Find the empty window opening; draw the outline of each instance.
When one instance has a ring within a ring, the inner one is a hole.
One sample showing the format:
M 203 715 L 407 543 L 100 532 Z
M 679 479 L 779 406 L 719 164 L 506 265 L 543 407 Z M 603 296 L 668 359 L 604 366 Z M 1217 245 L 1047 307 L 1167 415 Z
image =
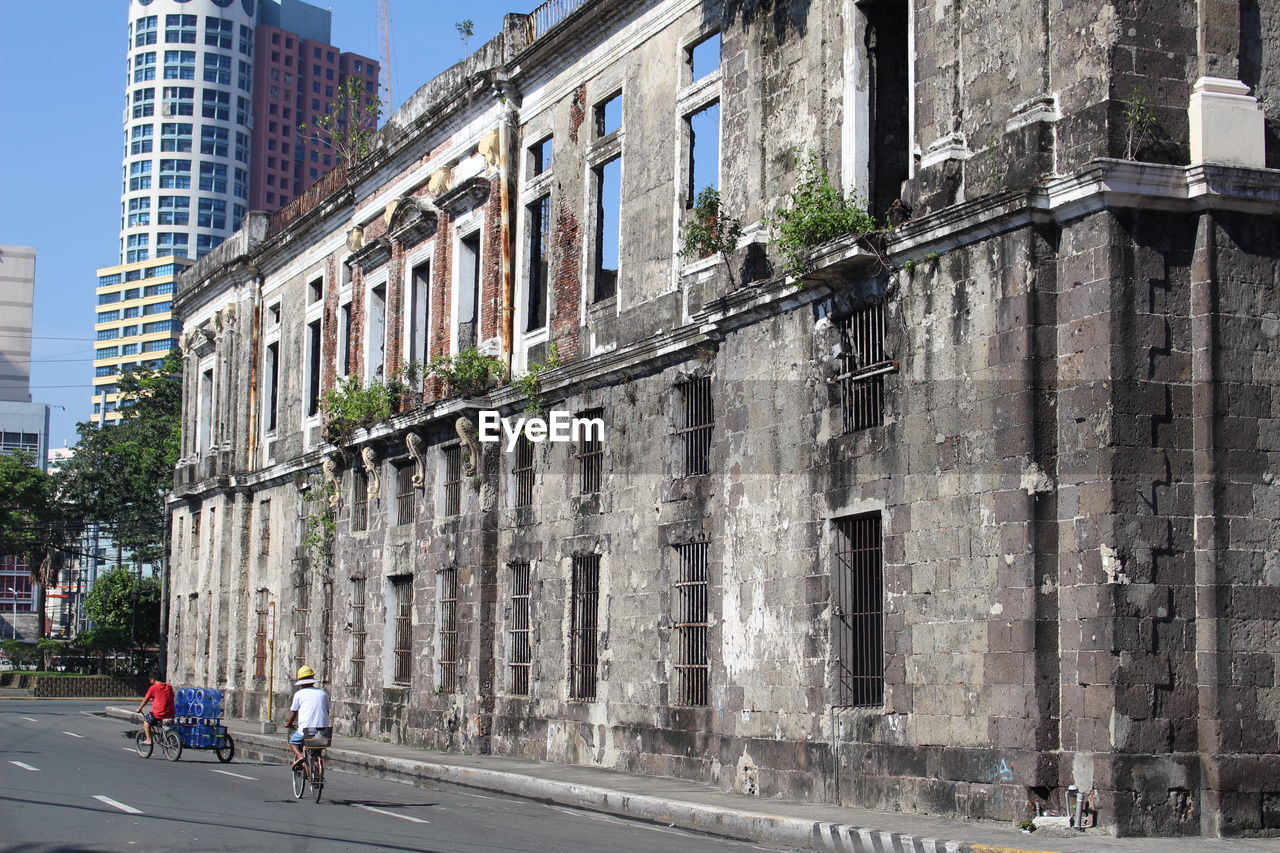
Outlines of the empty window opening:
M 270 552 L 271 532 L 271 523 L 270 514 L 271 500 L 267 498 L 259 502 L 259 523 L 258 552 L 260 556 L 268 556 Z
M 367 529 L 368 517 L 368 476 L 364 468 L 354 468 L 352 474 L 352 487 L 353 495 L 352 504 L 351 527 L 352 531 L 363 531 Z
M 413 606 L 413 588 L 411 576 L 398 576 L 390 579 L 393 587 L 394 601 L 393 683 L 399 685 L 407 685 L 411 683 L 412 669 L 412 628 Z
M 308 323 L 307 334 L 308 370 L 307 375 L 307 399 L 306 412 L 308 416 L 318 415 L 320 408 L 321 362 L 322 352 L 321 319 Z
M 512 695 L 529 696 L 532 653 L 531 646 L 531 598 L 530 591 L 531 571 L 529 562 L 515 562 L 510 564 L 510 620 L 508 657 L 509 691 Z
M 319 278 L 309 283 L 308 288 L 308 304 L 314 304 L 323 300 L 323 278 Z
M 267 345 L 266 350 L 266 361 L 264 398 L 266 398 L 266 428 L 268 432 L 274 431 L 278 425 L 279 342 L 275 342 Z
M 536 176 L 550 169 L 552 165 L 554 152 L 553 137 L 549 136 L 529 148 L 530 176 Z
M 338 361 L 338 373 L 342 376 L 348 376 L 351 372 L 351 336 L 353 316 L 351 303 L 347 302 L 339 308 L 339 319 L 337 349 Z
M 897 368 L 887 357 L 884 350 L 885 306 L 881 303 L 857 310 L 846 317 L 837 319 L 835 324 L 840 337 L 839 374 L 837 378 L 839 389 L 843 430 L 845 434 L 882 425 L 884 420 L 884 376 Z
M 480 235 L 478 231 L 464 237 L 459 241 L 458 256 L 459 268 L 458 277 L 457 350 L 477 346 L 478 336 L 480 276 Z
M 833 644 L 836 661 L 836 690 L 835 705 L 839 707 L 866 707 L 882 705 L 884 689 L 883 620 L 883 570 L 881 516 L 878 512 L 835 520 L 835 558 L 833 567 L 835 596 Z
M 711 442 L 714 425 L 710 377 L 694 377 L 678 383 L 676 387 L 679 404 L 679 409 L 676 433 L 678 441 L 680 476 L 690 476 L 708 473 Z
M 352 578 L 351 583 L 351 604 L 352 616 L 350 670 L 351 674 L 351 686 L 357 690 L 362 686 L 364 677 L 366 627 L 365 578 Z
M 531 506 L 532 502 L 535 478 L 535 463 L 534 444 L 522 433 L 518 438 L 514 452 L 514 462 L 512 470 L 514 482 L 514 507 L 519 508 Z
M 687 60 L 689 64 L 691 81 L 696 81 L 719 69 L 721 64 L 721 33 L 714 33 L 690 47 L 687 52 Z
M 595 106 L 595 124 L 598 136 L 602 137 L 613 133 L 621 128 L 622 120 L 622 93 L 618 92 Z
M 544 196 L 528 206 L 529 262 L 527 278 L 526 331 L 532 331 L 546 326 L 548 285 L 550 235 L 550 196 Z
M 200 389 L 199 448 L 202 452 L 206 452 L 212 448 L 213 426 L 213 399 L 214 374 L 212 369 L 208 369 L 201 374 Z
M 270 617 L 269 602 L 269 591 L 264 588 L 257 591 L 255 611 L 256 621 L 254 679 L 266 679 L 268 653 L 267 649 L 268 625 Z M 189 625 L 193 625 L 195 620 L 189 620 Z
M 408 349 L 408 362 L 423 364 L 427 361 L 427 348 L 429 321 L 430 277 L 430 261 L 425 261 L 413 267 L 410 278 L 409 299 L 409 328 L 407 337 Z M 420 391 L 420 388 L 410 390 Z
M 676 700 L 679 704 L 698 706 L 708 704 L 709 674 L 709 654 L 708 649 L 709 627 L 708 582 L 707 560 L 709 547 L 708 542 L 696 542 L 676 546 L 679 563 L 677 579 L 675 583 L 675 602 L 674 645 L 676 678 Z
M 399 465 L 396 469 L 396 484 L 397 488 L 396 501 L 396 523 L 400 525 L 413 523 L 415 514 L 415 497 L 416 491 L 413 481 L 414 467 L 412 463 Z
M 584 495 L 595 494 L 601 492 L 604 450 L 603 445 L 603 437 L 599 431 L 587 429 L 583 431 L 578 447 L 580 493 Z M 592 409 L 579 414 L 580 419 L 603 419 L 603 409 Z
M 597 694 L 599 579 L 600 555 L 579 555 L 573 557 L 571 585 L 570 662 L 570 699 L 594 700 Z
M 689 140 L 688 184 L 686 206 L 693 206 L 700 191 L 708 188 L 718 190 L 720 161 L 720 116 L 719 103 L 715 102 L 687 117 Z
M 868 130 L 869 150 L 870 212 L 877 217 L 883 217 L 894 202 L 900 198 L 902 184 L 909 176 L 910 149 L 908 131 L 910 96 L 909 88 L 908 13 L 906 3 L 874 3 L 857 6 L 866 17 L 866 51 L 869 81 L 869 115 Z
M 369 355 L 367 363 L 366 378 L 370 380 L 382 378 L 385 367 L 385 354 L 386 285 L 382 284 L 372 288 L 369 293 L 369 309 L 367 350 Z
M 459 642 L 457 618 L 458 590 L 457 568 L 450 567 L 441 570 L 437 573 L 439 617 L 438 686 L 440 691 L 446 693 L 454 693 L 458 691 Z
M 293 626 L 293 668 L 295 672 L 306 663 L 309 609 L 309 598 L 310 586 L 306 571 L 297 572 L 294 583 L 292 612 Z
M 461 459 L 461 445 L 456 445 L 444 449 L 444 466 L 443 489 L 444 515 L 449 516 L 460 514 L 461 496 L 462 466 Z
M 200 546 L 201 518 L 201 510 L 196 510 L 191 513 L 191 549 L 194 554 L 198 554 Z
M 613 297 L 616 293 L 619 264 L 620 192 L 621 158 L 615 158 L 595 169 L 596 189 L 596 211 L 595 262 L 593 300 L 598 301 Z

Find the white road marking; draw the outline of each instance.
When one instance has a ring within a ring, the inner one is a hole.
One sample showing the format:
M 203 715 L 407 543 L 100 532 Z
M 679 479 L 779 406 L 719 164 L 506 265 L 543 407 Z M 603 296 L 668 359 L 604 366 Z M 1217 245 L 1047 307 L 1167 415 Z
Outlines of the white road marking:
M 257 781 L 256 777 L 252 777 L 228 771 L 215 769 L 211 769 L 212 772 L 235 777 L 246 780 Z
M 365 805 L 354 804 L 359 808 L 372 812 L 394 817 L 408 821 L 429 825 L 430 821 L 407 815 L 400 814 Z
M 131 753 L 136 751 L 136 749 L 134 748 L 124 747 L 126 748 L 122 748 L 124 751 L 131 752 Z
M 63 730 L 62 733 L 73 737 L 79 738 L 83 738 L 84 736 L 76 733 Z
M 142 814 L 141 810 L 136 809 L 132 807 L 119 802 L 103 795 L 94 795 L 93 798 L 118 809 L 127 813 L 134 814 Z
M 40 769 L 20 761 L 15 761 L 11 760 L 9 763 L 24 769 L 31 771 L 40 772 Z
M 39 720 L 38 719 L 24 716 L 23 719 L 34 722 L 39 722 Z

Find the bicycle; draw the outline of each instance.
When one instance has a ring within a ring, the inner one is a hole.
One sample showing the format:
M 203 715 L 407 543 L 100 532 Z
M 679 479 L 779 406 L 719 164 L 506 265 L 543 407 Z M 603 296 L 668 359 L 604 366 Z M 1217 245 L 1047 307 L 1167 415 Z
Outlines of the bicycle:
M 135 748 L 139 756 L 145 759 L 152 755 L 157 741 L 164 755 L 168 760 L 176 762 L 180 759 L 183 747 L 180 735 L 173 719 L 165 719 L 152 724 L 152 742 L 146 743 L 145 729 L 139 729 L 135 736 Z
M 330 729 L 321 729 L 305 728 L 303 732 L 304 739 L 302 760 L 292 766 L 292 791 L 295 799 L 301 799 L 305 796 L 306 788 L 310 785 L 316 804 L 320 801 L 325 782 L 324 777 L 324 759 L 323 754 L 330 744 Z

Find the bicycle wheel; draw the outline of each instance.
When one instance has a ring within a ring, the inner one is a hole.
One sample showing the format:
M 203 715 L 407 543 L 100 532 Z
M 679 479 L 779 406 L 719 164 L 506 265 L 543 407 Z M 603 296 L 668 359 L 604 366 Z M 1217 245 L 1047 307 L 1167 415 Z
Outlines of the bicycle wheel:
M 293 767 L 292 774 L 292 788 L 293 794 L 296 799 L 301 799 L 305 792 L 306 780 L 306 774 L 303 765 L 298 765 Z
M 223 763 L 227 763 L 231 762 L 234 756 L 234 743 L 231 736 L 228 734 L 223 737 L 224 746 L 215 749 L 215 753 L 219 761 Z
M 161 748 L 166 758 L 171 761 L 175 762 L 179 760 L 183 750 L 181 739 L 177 731 L 172 729 L 167 729 L 159 735 Z
M 139 756 L 145 759 L 150 757 L 153 753 L 154 747 L 154 743 L 147 743 L 145 740 L 146 735 L 144 730 L 140 729 L 136 732 L 135 741 L 135 748 Z
M 317 804 L 320 801 L 324 784 L 324 778 L 323 759 L 321 755 L 317 753 L 313 759 L 311 784 L 314 796 L 314 800 Z

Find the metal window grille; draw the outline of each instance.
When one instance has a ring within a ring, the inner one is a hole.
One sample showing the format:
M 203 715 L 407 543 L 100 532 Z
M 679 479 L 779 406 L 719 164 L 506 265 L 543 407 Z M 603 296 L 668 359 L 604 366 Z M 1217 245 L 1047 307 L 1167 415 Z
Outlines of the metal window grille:
M 352 639 L 350 664 L 351 686 L 357 690 L 362 687 L 364 675 L 366 628 L 365 578 L 352 578 Z
M 300 572 L 294 584 L 293 627 L 293 662 L 295 671 L 306 663 L 306 644 L 308 635 L 309 599 L 310 586 L 308 577 L 305 572 Z
M 268 624 L 269 616 L 268 589 L 261 589 L 257 591 L 256 614 L 255 655 L 254 678 L 261 679 L 266 678 Z M 195 624 L 189 618 L 188 625 Z
M 571 585 L 570 665 L 570 699 L 594 700 L 597 692 L 599 577 L 600 555 L 580 555 L 573 558 Z
M 444 495 L 444 516 L 459 515 L 461 503 L 461 485 L 462 477 L 461 446 L 453 446 L 444 449 L 445 474 L 443 483 Z
M 510 595 L 511 611 L 508 659 L 510 687 L 510 694 L 525 696 L 530 694 L 530 676 L 532 654 L 531 641 L 531 570 L 529 562 L 515 562 L 510 565 L 511 590 Z
M 269 498 L 259 502 L 259 547 L 258 552 L 260 556 L 267 556 L 270 552 L 270 535 L 271 531 L 270 518 L 270 512 L 271 502 Z
M 412 616 L 413 594 L 412 578 L 406 576 L 392 579 L 396 609 L 395 614 L 395 644 L 393 650 L 393 680 L 395 684 L 406 685 L 411 682 L 412 666 Z
M 321 670 L 328 678 L 328 673 L 332 673 L 332 632 L 333 610 L 333 586 L 332 581 L 325 580 L 322 585 L 321 637 L 322 645 L 322 666 Z
M 352 531 L 362 531 L 367 529 L 368 519 L 368 480 L 367 473 L 361 469 L 354 469 L 353 474 L 353 493 L 351 527 Z
M 693 377 L 677 384 L 680 406 L 680 417 L 676 431 L 680 446 L 681 460 L 681 476 L 706 474 L 709 470 L 709 459 L 714 418 L 712 403 L 710 377 Z
M 441 692 L 448 693 L 458 692 L 459 643 L 457 617 L 458 591 L 457 568 L 444 568 L 438 572 L 439 641 L 439 688 Z
M 535 474 L 535 464 L 534 445 L 526 436 L 521 435 L 516 443 L 514 464 L 512 470 L 515 488 L 514 505 L 517 508 L 527 507 L 532 505 Z
M 675 587 L 676 599 L 675 644 L 678 704 L 686 705 L 704 705 L 708 704 L 709 671 L 708 637 L 709 633 L 708 574 L 707 562 L 709 546 L 708 542 L 696 542 L 676 546 L 679 562 L 679 572 Z
M 590 430 L 584 430 L 578 449 L 581 493 L 585 495 L 599 493 L 602 487 L 603 440 Z M 585 420 L 602 418 L 603 410 L 597 409 L 584 412 L 579 417 Z
M 413 464 L 400 465 L 396 470 L 397 478 L 397 524 L 407 524 L 414 521 L 415 509 L 415 489 L 413 481 Z
M 879 512 L 836 519 L 834 577 L 836 597 L 834 642 L 837 668 L 837 707 L 882 705 L 884 688 L 883 631 L 883 564 L 881 518 Z
M 192 552 L 198 554 L 200 541 L 201 517 L 201 512 L 197 510 L 191 513 L 191 539 L 190 541 Z
M 841 342 L 839 387 L 843 430 L 845 434 L 882 425 L 884 416 L 884 376 L 893 367 L 884 351 L 885 307 L 882 303 L 855 311 L 849 316 L 835 321 Z

